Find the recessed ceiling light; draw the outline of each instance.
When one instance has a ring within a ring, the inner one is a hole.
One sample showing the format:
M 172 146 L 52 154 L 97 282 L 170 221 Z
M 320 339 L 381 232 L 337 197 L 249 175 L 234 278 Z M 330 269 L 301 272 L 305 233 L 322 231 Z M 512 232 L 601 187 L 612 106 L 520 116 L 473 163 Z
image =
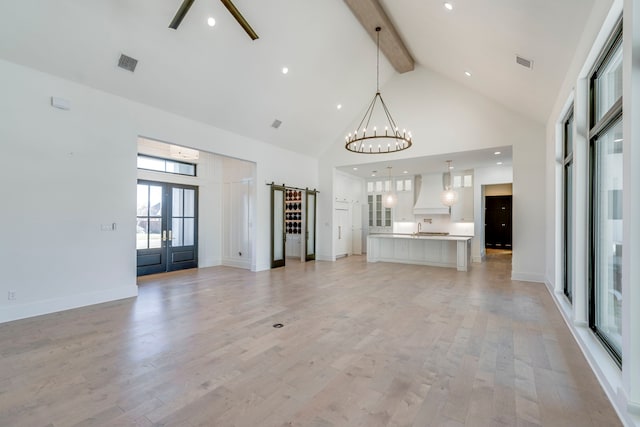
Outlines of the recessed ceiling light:
M 216 21 L 215 20 L 213 17 L 209 17 L 207 20 L 207 24 L 211 27 L 215 26 Z
M 282 73 L 285 74 L 287 74 L 289 71 L 288 67 L 283 67 L 282 69 Z
M 454 169 L 454 166 L 449 166 L 449 169 L 452 170 Z
M 500 165 L 504 164 L 502 163 L 504 162 L 498 162 L 495 164 Z
M 496 151 L 495 153 L 494 151 L 494 155 L 499 155 L 502 153 L 500 151 Z
M 408 171 L 404 170 L 406 171 L 403 171 L 403 174 L 408 174 Z
M 443 6 L 444 6 L 444 8 L 450 11 L 453 10 L 453 4 L 450 2 L 445 2 Z
M 471 77 L 472 75 L 472 73 L 468 71 L 465 71 L 464 73 L 467 77 Z
M 337 107 L 338 111 L 339 110 L 342 108 L 342 104 L 338 104 Z
M 356 171 L 359 169 L 357 167 L 353 167 L 353 170 Z

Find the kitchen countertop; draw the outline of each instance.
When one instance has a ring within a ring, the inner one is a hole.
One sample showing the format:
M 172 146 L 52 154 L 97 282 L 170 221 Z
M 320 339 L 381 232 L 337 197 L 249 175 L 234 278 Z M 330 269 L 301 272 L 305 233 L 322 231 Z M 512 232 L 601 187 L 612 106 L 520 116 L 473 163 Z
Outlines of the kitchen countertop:
M 374 238 L 382 238 L 413 239 L 436 240 L 459 241 L 471 240 L 474 236 L 441 235 L 423 235 L 400 233 L 380 233 L 378 234 L 369 234 L 368 238 L 369 237 Z

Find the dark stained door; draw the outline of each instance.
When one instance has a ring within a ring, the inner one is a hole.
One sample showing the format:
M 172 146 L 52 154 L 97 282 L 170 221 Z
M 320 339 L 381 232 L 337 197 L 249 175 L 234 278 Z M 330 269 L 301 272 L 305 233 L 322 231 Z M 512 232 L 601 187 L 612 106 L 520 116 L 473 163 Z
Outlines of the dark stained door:
M 512 196 L 487 196 L 485 200 L 485 247 L 489 248 L 512 249 Z
M 141 275 L 165 272 L 167 268 L 166 246 L 167 242 L 167 225 L 165 195 L 165 184 L 146 181 L 139 181 L 137 187 L 137 225 L 136 238 L 137 260 L 137 276 Z
M 136 237 L 137 259 L 137 276 L 197 267 L 197 235 L 198 227 L 197 222 L 198 196 L 197 187 L 182 185 L 140 180 L 137 186 L 137 228 Z

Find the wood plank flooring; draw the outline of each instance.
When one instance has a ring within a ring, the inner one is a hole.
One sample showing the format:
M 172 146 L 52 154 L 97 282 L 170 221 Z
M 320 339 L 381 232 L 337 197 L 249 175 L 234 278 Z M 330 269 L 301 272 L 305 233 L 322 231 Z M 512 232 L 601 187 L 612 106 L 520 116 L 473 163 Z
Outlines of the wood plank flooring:
M 314 427 L 349 426 L 620 426 L 620 422 L 542 284 L 510 281 L 510 255 L 494 254 L 486 265 L 473 264 L 471 272 L 458 272 L 453 269 L 383 263 L 367 264 L 364 257 L 352 256 L 335 262 L 289 263 L 286 268 L 256 273 L 220 266 L 141 278 L 139 297 L 0 325 L 0 426 L 309 426 Z M 272 328 L 274 323 L 284 323 L 283 329 Z

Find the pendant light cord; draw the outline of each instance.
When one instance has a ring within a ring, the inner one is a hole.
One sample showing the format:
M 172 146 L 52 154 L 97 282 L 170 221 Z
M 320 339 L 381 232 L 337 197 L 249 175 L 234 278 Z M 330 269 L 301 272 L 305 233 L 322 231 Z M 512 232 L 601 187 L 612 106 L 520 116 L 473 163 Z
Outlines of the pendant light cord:
M 376 92 L 379 93 L 379 55 L 380 49 L 379 44 L 380 46 L 380 39 L 379 41 L 380 35 L 381 27 L 376 27 L 377 37 L 377 71 L 376 88 Z

